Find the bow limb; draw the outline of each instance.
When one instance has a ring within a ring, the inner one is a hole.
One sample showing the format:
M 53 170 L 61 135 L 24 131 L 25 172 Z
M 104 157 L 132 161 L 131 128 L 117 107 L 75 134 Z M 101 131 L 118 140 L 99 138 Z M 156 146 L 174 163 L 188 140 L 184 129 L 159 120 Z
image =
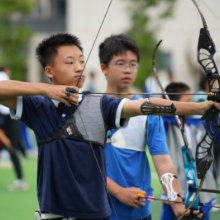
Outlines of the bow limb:
M 80 76 L 82 76 L 83 73 L 86 67 L 91 54 L 97 39 L 103 25 L 106 17 L 110 8 L 111 4 L 112 4 L 113 0 L 110 0 L 110 1 L 105 14 L 103 18 L 100 26 L 97 33 L 95 38 L 93 42 L 87 58 L 85 63 L 84 67 Z M 77 87 L 81 79 L 81 77 L 79 77 L 79 79 L 76 85 Z
M 188 184 L 190 184 L 200 189 L 202 185 L 198 187 L 195 172 L 195 161 L 192 155 L 190 147 L 187 139 L 185 135 L 183 126 L 180 119 L 178 115 L 174 115 L 176 120 L 182 136 L 185 146 L 182 146 L 182 155 L 184 167 L 185 174 Z M 191 202 L 191 206 L 188 208 L 192 207 L 195 210 L 199 210 L 200 208 L 199 204 L 199 200 L 195 192 L 195 190 L 189 190 L 186 200 L 185 206 L 187 209 L 190 203 Z M 167 100 L 171 100 L 170 99 L 168 95 L 162 85 L 157 74 L 155 63 L 155 55 L 156 51 L 160 44 L 161 44 L 162 40 L 160 40 L 158 44 L 156 46 L 153 53 L 152 61 L 152 65 L 153 73 L 160 88 L 162 92 Z M 188 210 L 181 215 L 184 216 Z M 192 201 L 193 198 L 193 203 Z

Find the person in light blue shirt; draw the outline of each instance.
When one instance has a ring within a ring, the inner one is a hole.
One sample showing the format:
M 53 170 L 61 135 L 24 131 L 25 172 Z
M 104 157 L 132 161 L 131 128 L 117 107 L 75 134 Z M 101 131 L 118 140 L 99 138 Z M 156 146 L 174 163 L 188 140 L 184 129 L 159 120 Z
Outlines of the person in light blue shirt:
M 165 140 L 166 136 L 162 120 L 157 116 L 142 116 L 132 117 L 126 127 L 121 129 L 113 129 L 108 132 L 107 141 L 105 151 L 107 166 L 107 189 L 111 195 L 110 204 L 112 211 L 110 218 L 112 220 L 120 219 L 125 220 L 136 220 L 140 219 L 147 220 L 151 220 L 151 213 L 150 202 L 145 199 L 141 200 L 138 198 L 137 193 L 141 193 L 149 196 L 153 196 L 153 187 L 151 184 L 151 173 L 148 158 L 146 155 L 146 144 L 153 159 L 159 178 L 166 172 L 176 174 L 174 166 L 170 158 Z M 125 93 L 131 93 L 131 87 L 136 77 L 140 58 L 138 46 L 132 38 L 123 34 L 118 35 L 113 35 L 105 39 L 99 46 L 99 55 L 101 68 L 106 78 L 107 83 L 106 93 L 124 93 L 123 95 L 111 94 L 111 96 L 127 98 L 131 100 L 140 100 L 139 96 Z M 172 203 L 172 208 L 177 216 L 185 209 L 182 203 Z M 178 182 L 175 178 L 173 186 L 176 192 L 179 192 Z M 181 198 L 177 198 L 178 201 L 182 201 Z
M 163 124 L 159 120 L 157 116 L 138 116 L 130 119 L 127 127 L 120 129 L 114 129 L 109 132 L 105 150 L 107 163 L 107 173 L 108 177 L 122 187 L 128 189 L 128 193 L 135 194 L 144 190 L 148 196 L 153 196 L 153 188 L 151 185 L 151 173 L 148 160 L 145 149 L 147 143 L 151 155 L 167 155 L 168 153 L 167 147 L 165 141 L 165 134 Z M 151 213 L 151 209 L 149 200 L 142 208 L 131 207 L 124 203 L 119 201 L 116 197 L 112 197 L 113 203 L 116 204 L 117 211 L 119 216 L 123 216 L 123 219 L 142 219 L 142 213 L 147 220 Z M 116 219 L 115 213 L 113 211 L 110 219 Z M 136 95 L 131 98 L 131 100 L 141 99 Z M 139 206 L 138 201 L 133 204 Z M 112 210 L 113 208 L 110 202 Z

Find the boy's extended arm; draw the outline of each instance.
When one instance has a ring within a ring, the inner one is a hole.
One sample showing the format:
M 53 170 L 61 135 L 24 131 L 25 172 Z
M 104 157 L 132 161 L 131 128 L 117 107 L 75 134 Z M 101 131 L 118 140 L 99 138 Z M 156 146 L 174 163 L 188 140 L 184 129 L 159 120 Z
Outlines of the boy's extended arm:
M 10 80 L 6 80 L 4 81 L 0 81 L 0 104 L 4 105 L 10 108 L 15 110 L 16 108 L 17 98 L 18 96 L 37 95 L 44 95 L 52 99 L 54 99 L 63 102 L 65 105 L 70 106 L 70 102 L 72 104 L 78 104 L 78 95 L 75 93 L 71 93 L 69 97 L 66 94 L 66 90 L 67 86 L 64 85 L 52 85 L 44 83 L 33 83 L 23 82 Z M 74 88 L 78 93 L 78 88 L 76 87 L 71 87 Z
M 179 115 L 202 115 L 209 109 L 213 106 L 213 101 L 207 101 L 199 103 L 187 102 L 175 102 L 168 100 L 167 100 L 160 98 L 149 98 L 151 99 L 130 100 L 125 103 L 122 110 L 121 118 L 126 118 L 135 116 L 140 115 L 149 115 L 147 114 L 156 115 L 174 115 L 172 114 Z M 219 109 L 219 104 L 215 102 L 215 107 Z

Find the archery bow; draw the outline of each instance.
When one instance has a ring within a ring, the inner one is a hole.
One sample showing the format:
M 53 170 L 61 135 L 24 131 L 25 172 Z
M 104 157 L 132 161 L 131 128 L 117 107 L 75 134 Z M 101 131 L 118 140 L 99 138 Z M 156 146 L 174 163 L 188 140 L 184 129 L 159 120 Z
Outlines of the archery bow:
M 183 161 L 185 174 L 188 184 L 190 183 L 192 185 L 197 188 L 198 187 L 195 172 L 195 161 L 192 155 L 191 149 L 190 148 L 189 143 L 184 132 L 184 128 L 178 115 L 174 115 L 175 118 L 180 131 L 185 145 L 181 147 Z M 162 40 L 160 40 L 158 44 L 156 46 L 153 53 L 152 60 L 152 65 L 153 73 L 160 88 L 164 96 L 167 100 L 171 100 L 170 99 L 168 95 L 162 85 L 157 74 L 157 72 L 155 64 L 155 57 L 156 51 L 160 44 L 161 44 Z M 187 208 L 189 204 L 195 194 L 195 190 L 192 190 L 195 188 L 190 188 L 188 195 L 186 199 L 185 205 Z M 199 204 L 199 200 L 200 199 L 196 198 L 192 205 L 192 209 L 197 210 L 199 210 L 200 209 Z
M 202 67 L 206 74 L 207 79 L 209 84 L 209 91 L 214 93 L 213 97 L 208 96 L 208 100 L 212 100 L 215 102 L 220 102 L 220 91 L 219 87 L 220 83 L 220 76 L 216 64 L 214 60 L 214 55 L 216 51 L 215 44 L 211 36 L 205 19 L 203 14 L 200 9 L 196 1 L 197 0 L 192 0 L 196 7 L 199 13 L 202 20 L 203 26 L 200 30 L 199 42 L 198 43 L 197 59 L 199 63 Z M 204 181 L 206 174 L 212 163 L 214 158 L 212 152 L 213 144 L 220 126 L 218 119 L 219 111 L 214 106 L 206 112 L 200 120 L 205 120 L 205 125 L 206 123 L 207 130 L 203 138 L 197 146 L 196 151 L 196 159 L 197 175 L 198 179 L 201 179 L 197 192 L 194 198 L 187 208 L 185 212 L 181 215 L 179 219 L 181 219 L 190 208 L 193 204 L 197 197 L 200 191 Z M 217 82 L 217 87 L 215 86 Z

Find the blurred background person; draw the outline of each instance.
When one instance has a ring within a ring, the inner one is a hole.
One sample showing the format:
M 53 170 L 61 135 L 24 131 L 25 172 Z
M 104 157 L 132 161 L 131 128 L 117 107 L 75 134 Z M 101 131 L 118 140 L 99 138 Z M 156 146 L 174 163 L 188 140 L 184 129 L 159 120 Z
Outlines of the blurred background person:
M 95 72 L 91 71 L 89 75 L 88 92 L 89 90 L 92 94 L 93 93 L 97 92 L 96 85 L 95 84 L 96 76 Z
M 10 158 L 13 164 L 16 176 L 16 180 L 12 184 L 8 186 L 9 190 L 13 191 L 20 190 L 26 190 L 29 188 L 27 183 L 24 181 L 22 169 L 20 160 L 18 156 L 17 151 L 20 147 L 21 149 L 20 136 L 20 130 L 19 123 L 16 121 L 11 119 L 8 108 L 4 106 L 0 105 L 0 126 L 1 130 L 4 131 L 6 136 L 10 142 L 8 141 L 2 141 L 2 148 L 7 148 L 10 155 Z M 10 80 L 9 76 L 6 74 L 8 73 L 10 76 L 10 70 L 7 68 L 1 68 L 0 75 L 0 80 Z M 7 73 L 3 71 L 1 70 L 5 70 L 6 69 L 8 70 Z M 1 134 L 3 138 L 3 132 L 1 133 Z M 7 139 L 2 139 L 5 140 Z
M 184 201 L 188 191 L 183 161 L 182 156 L 182 152 L 181 148 L 184 144 L 182 136 L 174 116 L 163 116 L 163 119 L 167 137 L 166 140 L 169 150 L 171 158 L 174 164 L 177 171 L 177 176 L 179 181 L 180 187 L 180 193 Z M 183 119 L 184 127 L 185 134 L 191 148 L 192 154 L 194 158 L 196 150 L 196 146 L 201 140 L 204 136 L 206 129 L 204 121 L 200 121 L 201 115 L 199 118 L 190 116 Z M 173 82 L 168 85 L 165 90 L 168 93 L 191 93 L 191 90 L 189 86 L 183 83 L 179 82 Z M 201 203 L 208 205 L 212 205 L 216 204 L 216 194 L 203 192 L 198 195 Z M 216 189 L 216 186 L 212 170 L 211 168 L 207 173 L 206 178 L 203 184 L 203 188 L 207 188 Z M 161 220 L 172 219 L 173 214 L 174 214 L 169 204 L 170 203 L 164 203 L 162 207 Z M 169 95 L 171 100 L 188 102 L 192 101 L 192 95 L 181 95 L 177 94 L 175 95 Z M 205 220 L 210 220 L 209 213 L 212 207 L 201 207 L 202 212 L 203 211 Z

